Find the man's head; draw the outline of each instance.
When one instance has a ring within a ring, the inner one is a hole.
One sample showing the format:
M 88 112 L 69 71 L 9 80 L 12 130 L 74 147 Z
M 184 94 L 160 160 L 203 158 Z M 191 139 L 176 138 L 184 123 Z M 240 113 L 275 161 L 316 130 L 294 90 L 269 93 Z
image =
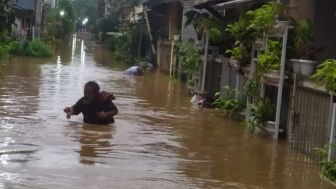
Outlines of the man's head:
M 100 86 L 94 81 L 90 81 L 86 83 L 84 89 L 84 96 L 85 100 L 89 101 L 87 102 L 92 102 L 94 100 L 98 98 L 100 91 Z

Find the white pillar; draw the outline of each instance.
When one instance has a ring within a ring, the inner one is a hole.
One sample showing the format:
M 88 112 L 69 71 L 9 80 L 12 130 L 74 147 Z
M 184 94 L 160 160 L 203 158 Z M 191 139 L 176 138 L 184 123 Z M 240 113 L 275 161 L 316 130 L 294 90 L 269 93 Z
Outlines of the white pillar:
M 207 66 L 208 56 L 209 40 L 209 32 L 210 31 L 206 30 L 205 35 L 205 49 L 204 56 L 203 65 L 202 80 L 202 85 L 201 92 L 204 93 L 205 87 L 206 72 Z
M 282 49 L 281 60 L 280 79 L 278 85 L 278 95 L 277 99 L 276 116 L 275 126 L 274 135 L 274 139 L 277 140 L 278 140 L 279 131 L 281 115 L 282 100 L 283 92 L 283 88 L 285 77 L 285 69 L 286 57 L 286 53 L 288 34 L 288 28 L 286 28 L 285 31 L 283 38 Z
M 335 147 L 333 146 L 335 142 L 335 132 L 336 116 L 336 102 L 335 104 L 334 99 L 332 99 L 333 101 L 332 115 L 332 119 L 330 127 L 330 133 L 329 144 L 328 149 L 329 147 L 328 156 L 328 161 L 330 161 L 334 160 L 335 152 Z

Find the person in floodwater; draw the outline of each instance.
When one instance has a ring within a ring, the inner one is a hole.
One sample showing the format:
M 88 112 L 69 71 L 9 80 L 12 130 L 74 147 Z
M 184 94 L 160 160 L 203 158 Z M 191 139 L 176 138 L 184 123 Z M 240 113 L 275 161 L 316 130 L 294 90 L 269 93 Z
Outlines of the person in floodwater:
M 111 101 L 116 99 L 113 94 L 104 91 L 100 92 L 100 88 L 98 84 L 93 81 L 89 81 L 91 82 L 86 83 L 84 89 L 84 97 L 78 100 L 78 101 L 74 106 L 65 108 L 64 111 L 67 115 L 67 118 L 70 119 L 72 115 L 79 115 L 81 112 L 83 115 L 85 123 L 96 124 L 109 124 L 114 123 L 114 116 L 118 114 L 118 110 L 114 103 Z
M 131 67 L 125 71 L 124 72 L 125 75 L 128 75 L 139 76 L 143 75 L 144 70 L 143 67 L 139 66 L 133 66 Z

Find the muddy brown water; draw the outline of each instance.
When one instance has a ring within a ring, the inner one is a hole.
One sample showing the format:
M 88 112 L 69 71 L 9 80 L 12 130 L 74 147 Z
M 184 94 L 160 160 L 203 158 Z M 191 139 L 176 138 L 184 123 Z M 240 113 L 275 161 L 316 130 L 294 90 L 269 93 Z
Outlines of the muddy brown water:
M 199 109 L 191 106 L 184 83 L 171 82 L 166 75 L 159 73 L 148 73 L 143 77 L 124 77 L 122 71 L 125 67 L 113 61 L 110 53 L 98 47 L 95 43 L 82 41 L 78 39 L 55 48 L 55 57 L 48 59 L 36 59 L 17 57 L 11 58 L 3 68 L 4 72 L 0 80 L 0 188 L 93 188 L 180 189 L 198 188 L 253 189 L 327 189 L 332 187 L 321 180 L 317 166 L 307 158 L 289 149 L 285 142 L 275 143 L 270 139 L 250 134 L 236 122 L 223 118 L 217 111 Z M 115 124 L 110 126 L 104 126 L 83 124 L 81 115 L 68 121 L 62 111 L 63 107 L 74 103 L 81 96 L 84 82 L 96 79 L 104 90 L 114 92 L 117 98 L 115 102 L 120 111 Z

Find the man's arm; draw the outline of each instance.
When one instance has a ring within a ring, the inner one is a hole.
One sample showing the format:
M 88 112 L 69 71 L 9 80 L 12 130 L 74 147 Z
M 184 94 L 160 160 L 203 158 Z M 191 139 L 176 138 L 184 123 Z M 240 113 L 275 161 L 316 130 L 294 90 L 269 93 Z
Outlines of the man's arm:
M 81 105 L 82 101 L 80 101 L 83 99 L 78 100 L 76 104 L 74 106 L 70 107 L 66 107 L 64 110 L 64 111 L 67 115 L 67 118 L 70 119 L 72 115 L 77 115 L 81 113 L 81 107 L 82 107 Z

